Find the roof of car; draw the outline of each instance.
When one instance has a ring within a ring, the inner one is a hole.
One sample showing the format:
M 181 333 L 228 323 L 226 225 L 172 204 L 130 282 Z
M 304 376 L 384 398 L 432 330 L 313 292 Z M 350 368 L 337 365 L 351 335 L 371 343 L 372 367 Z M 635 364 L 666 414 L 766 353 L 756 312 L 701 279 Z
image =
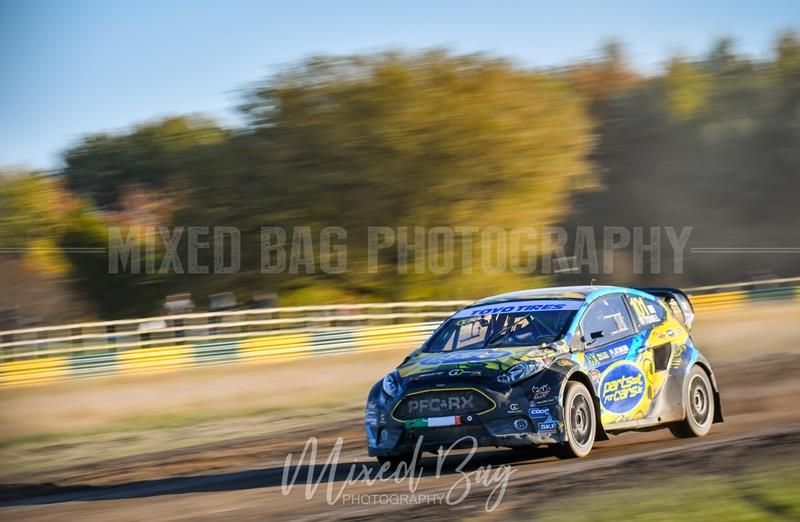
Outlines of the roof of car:
M 468 306 L 474 306 L 526 300 L 547 299 L 578 299 L 582 300 L 592 293 L 601 290 L 609 290 L 614 289 L 625 290 L 624 288 L 611 286 L 584 285 L 582 286 L 572 286 L 541 288 L 524 290 L 495 295 L 477 301 Z

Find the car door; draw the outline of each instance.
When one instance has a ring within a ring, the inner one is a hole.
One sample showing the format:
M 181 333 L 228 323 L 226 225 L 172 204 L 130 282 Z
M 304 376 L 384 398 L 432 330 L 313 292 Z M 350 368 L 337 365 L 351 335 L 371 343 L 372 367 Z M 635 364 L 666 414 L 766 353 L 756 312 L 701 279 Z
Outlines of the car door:
M 587 367 L 601 406 L 601 419 L 606 426 L 643 418 L 648 413 L 650 392 L 646 357 L 642 357 L 642 350 L 647 348 L 644 340 L 646 332 L 642 331 L 632 319 L 625 297 L 621 293 L 597 297 L 589 306 L 581 318 L 579 330 Z
M 682 379 L 678 377 L 681 372 L 671 372 L 673 360 L 679 360 L 689 338 L 688 329 L 674 317 L 669 315 L 664 304 L 656 299 L 635 294 L 627 294 L 625 298 L 629 306 L 635 325 L 640 333 L 641 342 L 637 343 L 635 361 L 643 371 L 648 383 L 647 395 L 643 404 L 649 404 L 648 417 L 654 419 L 672 417 L 681 400 Z M 670 378 L 679 382 L 672 382 L 672 398 L 662 396 Z

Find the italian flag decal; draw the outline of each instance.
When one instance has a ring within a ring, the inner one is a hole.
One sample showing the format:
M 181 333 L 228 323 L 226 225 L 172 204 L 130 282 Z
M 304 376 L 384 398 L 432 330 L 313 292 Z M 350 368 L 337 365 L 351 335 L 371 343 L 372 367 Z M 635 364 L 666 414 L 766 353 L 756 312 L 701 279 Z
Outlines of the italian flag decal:
M 455 426 L 461 424 L 461 416 L 447 416 L 445 417 L 435 417 L 414 419 L 405 421 L 405 429 L 411 429 L 432 427 Z

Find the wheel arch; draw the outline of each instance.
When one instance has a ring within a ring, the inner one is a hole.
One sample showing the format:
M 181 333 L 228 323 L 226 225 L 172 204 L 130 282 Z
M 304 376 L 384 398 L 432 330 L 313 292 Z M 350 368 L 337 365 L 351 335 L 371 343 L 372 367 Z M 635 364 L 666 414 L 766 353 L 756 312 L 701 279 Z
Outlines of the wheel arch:
M 718 385 L 714 374 L 708 362 L 703 359 L 698 359 L 694 364 L 702 369 L 708 377 L 711 384 L 714 397 L 714 416 L 713 423 L 718 423 L 723 422 L 723 418 L 720 395 Z M 685 410 L 686 406 L 684 404 L 684 415 L 686 414 Z M 689 367 L 689 371 L 691 371 L 691 367 Z
M 602 424 L 601 417 L 601 410 L 600 403 L 591 380 L 587 374 L 581 371 L 576 369 L 567 376 L 562 385 L 559 398 L 559 404 L 563 404 L 564 395 L 567 382 L 572 381 L 581 382 L 588 390 L 594 403 L 596 428 L 595 433 L 595 440 L 608 440 L 609 438 Z

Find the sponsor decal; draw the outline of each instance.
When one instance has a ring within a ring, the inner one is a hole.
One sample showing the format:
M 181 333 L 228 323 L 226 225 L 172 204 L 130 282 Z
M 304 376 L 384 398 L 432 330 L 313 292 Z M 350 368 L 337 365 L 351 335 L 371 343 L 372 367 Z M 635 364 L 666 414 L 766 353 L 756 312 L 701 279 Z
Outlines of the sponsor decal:
M 588 353 L 587 356 L 591 364 L 597 366 L 610 361 L 623 357 L 629 353 L 630 347 L 626 344 L 618 346 L 592 353 Z
M 542 433 L 554 432 L 558 430 L 558 421 L 547 421 L 545 422 L 541 422 L 537 424 L 537 432 Z
M 535 300 L 533 301 L 524 301 L 474 307 L 462 310 L 455 314 L 454 318 L 474 317 L 492 314 L 504 314 L 524 312 L 563 310 L 577 310 L 582 304 L 582 300 L 564 300 L 560 301 L 552 300 Z
M 540 386 L 532 386 L 533 399 L 536 400 L 544 399 L 550 395 L 552 390 L 549 384 L 544 384 Z
M 536 418 L 545 419 L 550 416 L 550 408 L 541 408 L 531 407 L 528 411 L 528 416 L 533 419 L 538 419 Z
M 408 409 L 409 414 L 444 413 L 454 410 L 461 410 L 474 408 L 474 395 L 463 395 L 461 396 L 451 396 L 445 399 L 436 398 L 422 399 L 407 399 Z
M 374 427 L 378 425 L 378 419 L 376 415 L 377 411 L 377 405 L 376 401 L 368 401 L 365 414 L 365 421 L 366 425 Z
M 632 363 L 624 362 L 610 368 L 604 375 L 600 384 L 600 400 L 602 407 L 613 413 L 624 414 L 634 409 L 641 401 L 645 393 L 645 376 L 639 367 Z
M 589 371 L 589 375 L 592 381 L 597 385 L 600 381 L 601 377 L 601 373 L 597 369 L 593 369 Z
M 531 405 L 534 406 L 541 406 L 541 407 L 555 404 L 557 401 L 557 397 L 553 396 L 542 399 L 531 401 Z
M 457 368 L 449 371 L 448 374 L 450 376 L 458 376 L 462 374 L 464 370 Z
M 528 424 L 527 420 L 523 419 L 518 419 L 514 421 L 514 427 L 519 431 L 523 431 L 527 429 L 528 428 Z
M 567 359 L 560 359 L 556 361 L 556 363 L 562 366 L 572 366 L 573 364 L 573 362 L 571 360 Z
M 425 365 L 454 364 L 460 363 L 477 362 L 500 359 L 512 356 L 511 352 L 500 350 L 485 349 L 487 350 L 468 350 L 446 353 L 442 353 L 420 360 L 419 364 Z
M 417 381 L 423 379 L 429 379 L 432 377 L 444 376 L 447 373 L 443 371 L 428 371 L 422 370 L 422 373 L 418 373 L 413 375 L 408 375 L 408 369 L 404 369 L 400 371 L 401 378 L 407 378 L 411 381 Z M 411 366 L 411 371 L 416 370 L 417 369 Z
M 518 414 L 522 413 L 521 409 L 518 403 L 510 403 L 507 412 L 509 414 Z
M 620 346 L 614 347 L 609 350 L 609 353 L 611 357 L 617 357 L 625 355 L 627 355 L 629 351 L 629 349 L 628 345 L 622 345 Z

